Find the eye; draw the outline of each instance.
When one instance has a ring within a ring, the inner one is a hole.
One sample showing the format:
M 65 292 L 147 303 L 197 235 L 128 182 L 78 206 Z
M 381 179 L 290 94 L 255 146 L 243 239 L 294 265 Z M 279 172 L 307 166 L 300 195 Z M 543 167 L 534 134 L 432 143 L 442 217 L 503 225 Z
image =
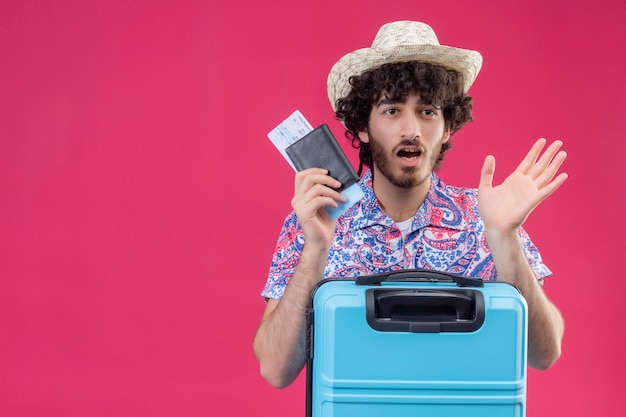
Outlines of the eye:
M 437 115 L 437 111 L 435 109 L 431 108 L 424 108 L 421 113 L 426 116 L 432 117 Z
M 389 108 L 385 110 L 384 113 L 389 115 L 393 115 L 397 114 L 397 109 L 395 108 Z

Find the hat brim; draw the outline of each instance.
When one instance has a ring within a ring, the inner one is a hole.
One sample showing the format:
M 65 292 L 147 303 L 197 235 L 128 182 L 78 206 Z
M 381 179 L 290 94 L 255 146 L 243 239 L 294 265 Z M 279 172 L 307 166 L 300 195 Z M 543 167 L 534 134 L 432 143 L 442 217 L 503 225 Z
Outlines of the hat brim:
M 377 68 L 385 64 L 391 63 L 417 61 L 439 65 L 462 73 L 464 77 L 464 91 L 467 92 L 475 80 L 482 65 L 482 57 L 479 52 L 465 49 L 439 45 L 406 45 L 380 49 L 366 48 L 360 49 L 343 56 L 332 68 L 327 79 L 328 97 L 335 112 L 337 100 L 348 95 L 351 89 L 349 81 L 351 77 L 360 75 L 369 70 Z

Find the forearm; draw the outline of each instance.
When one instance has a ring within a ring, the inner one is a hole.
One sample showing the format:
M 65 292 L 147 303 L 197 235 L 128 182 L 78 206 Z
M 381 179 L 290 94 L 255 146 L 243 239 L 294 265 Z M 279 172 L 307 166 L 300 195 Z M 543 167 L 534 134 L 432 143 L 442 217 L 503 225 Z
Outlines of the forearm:
M 563 320 L 559 312 L 545 294 L 541 286 L 537 280 L 524 254 L 518 234 L 514 232 L 503 234 L 493 232 L 488 234 L 488 241 L 492 254 L 499 280 L 511 283 L 517 288 L 524 297 L 528 305 L 528 362 L 530 366 L 539 369 L 547 369 L 557 360 L 561 352 L 561 344 L 564 328 Z
M 260 363 L 261 373 L 266 380 L 272 385 L 279 388 L 285 387 L 292 383 L 305 365 L 306 357 L 305 341 L 306 337 L 306 311 L 309 303 L 311 292 L 323 276 L 328 250 L 317 250 L 305 247 L 298 264 L 280 301 L 270 300 L 273 306 L 268 305 L 254 340 L 254 348 L 255 354 Z

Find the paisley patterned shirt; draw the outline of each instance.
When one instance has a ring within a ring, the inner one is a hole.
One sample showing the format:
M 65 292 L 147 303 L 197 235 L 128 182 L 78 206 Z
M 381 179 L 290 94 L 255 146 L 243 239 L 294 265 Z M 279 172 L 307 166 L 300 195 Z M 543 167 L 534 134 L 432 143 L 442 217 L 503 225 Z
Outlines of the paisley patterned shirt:
M 431 179 L 431 186 L 424 202 L 415 215 L 405 239 L 395 223 L 381 208 L 372 188 L 372 174 L 368 169 L 358 183 L 365 196 L 337 219 L 334 241 L 331 246 L 323 278 L 346 278 L 404 269 L 419 268 L 438 270 L 488 280 L 497 280 L 495 268 L 485 235 L 484 225 L 478 213 L 476 189 L 448 186 L 433 172 Z M 304 246 L 304 238 L 293 210 L 286 218 L 276 246 L 267 281 L 261 295 L 266 298 L 280 299 L 294 271 Z M 521 227 L 519 233 L 527 259 L 539 281 L 552 273 L 544 264 L 537 249 Z

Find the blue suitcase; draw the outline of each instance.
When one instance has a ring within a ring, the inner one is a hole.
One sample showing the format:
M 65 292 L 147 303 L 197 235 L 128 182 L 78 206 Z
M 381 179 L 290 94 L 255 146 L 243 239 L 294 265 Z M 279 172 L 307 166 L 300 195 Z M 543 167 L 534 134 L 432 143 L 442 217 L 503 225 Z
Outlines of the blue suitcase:
M 488 282 L 456 275 L 424 270 L 409 270 L 345 280 L 324 280 L 314 289 L 307 317 L 307 417 L 382 417 L 405 416 L 450 417 L 516 417 L 525 416 L 527 348 L 527 304 L 517 289 L 506 283 Z

